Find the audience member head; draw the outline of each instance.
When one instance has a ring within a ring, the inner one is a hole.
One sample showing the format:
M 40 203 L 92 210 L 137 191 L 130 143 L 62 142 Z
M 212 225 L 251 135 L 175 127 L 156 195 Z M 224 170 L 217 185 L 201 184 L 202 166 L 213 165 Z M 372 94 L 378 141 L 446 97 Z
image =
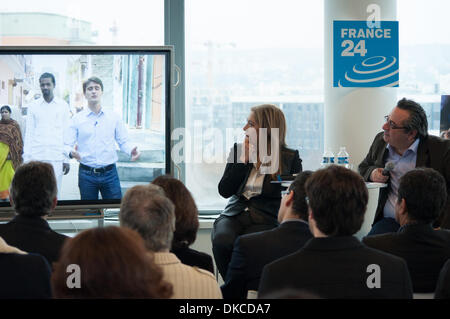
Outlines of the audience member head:
M 170 250 L 175 229 L 175 207 L 171 201 L 165 195 L 163 190 L 157 185 L 150 184 L 148 185 L 141 185 L 135 186 L 128 190 L 122 199 L 121 207 L 119 215 L 121 226 L 125 226 L 137 231 L 143 237 L 147 249 L 156 252 L 164 252 Z
M 306 202 L 305 184 L 307 179 L 312 175 L 313 171 L 303 171 L 297 175 L 295 179 L 291 184 L 288 190 L 288 193 L 283 196 L 281 201 L 279 210 L 278 215 L 278 220 L 280 223 L 284 220 L 290 218 L 299 218 L 305 221 L 309 220 L 308 219 L 308 206 Z
M 87 230 L 66 241 L 61 251 L 60 259 L 54 266 L 54 272 L 52 276 L 52 285 L 53 293 L 56 298 L 154 298 L 169 298 L 172 294 L 172 288 L 170 284 L 163 281 L 163 274 L 161 269 L 154 263 L 152 255 L 148 254 L 142 239 L 136 232 L 130 229 L 117 227 L 107 227 L 105 228 L 96 228 Z M 77 270 L 79 275 L 77 279 Z
M 49 214 L 56 205 L 57 201 L 57 186 L 53 168 L 50 164 L 36 161 L 31 161 L 31 162 L 21 165 L 15 172 L 10 188 L 10 198 L 11 204 L 19 215 L 28 217 L 39 216 L 43 216 Z
M 191 194 L 182 182 L 168 175 L 156 177 L 152 184 L 160 186 L 164 191 L 165 195 L 170 199 L 175 206 L 175 212 L 176 220 L 174 236 L 172 243 L 172 247 L 177 248 L 188 247 L 195 241 L 198 229 L 199 228 L 198 213 L 197 207 Z
M 445 180 L 441 174 L 432 168 L 417 168 L 408 172 L 401 177 L 398 192 L 398 198 L 395 207 L 395 216 L 400 225 L 411 223 L 431 223 L 437 219 L 445 204 L 447 199 L 447 192 Z
M 359 174 L 340 166 L 332 165 L 326 168 L 316 171 L 306 182 L 305 188 L 309 203 L 309 223 L 312 233 L 315 237 L 334 236 L 350 236 L 357 232 L 360 228 L 363 222 L 368 199 L 368 191 L 362 178 Z

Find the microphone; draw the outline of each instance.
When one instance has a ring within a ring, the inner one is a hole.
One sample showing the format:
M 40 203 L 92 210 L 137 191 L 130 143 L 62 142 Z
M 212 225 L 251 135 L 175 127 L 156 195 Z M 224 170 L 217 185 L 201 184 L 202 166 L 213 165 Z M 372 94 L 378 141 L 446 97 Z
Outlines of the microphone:
M 387 162 L 385 165 L 384 170 L 383 168 L 382 175 L 385 176 L 389 176 L 391 171 L 393 170 L 395 166 L 394 162 Z

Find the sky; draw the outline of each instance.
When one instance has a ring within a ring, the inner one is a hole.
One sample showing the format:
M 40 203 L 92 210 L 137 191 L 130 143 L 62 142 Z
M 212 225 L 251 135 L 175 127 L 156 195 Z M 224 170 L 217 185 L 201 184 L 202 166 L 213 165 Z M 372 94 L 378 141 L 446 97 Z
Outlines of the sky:
M 240 48 L 253 48 L 262 46 L 267 48 L 292 47 L 323 47 L 323 2 L 316 0 L 231 0 L 224 1 L 209 0 L 186 0 L 186 38 L 191 40 L 191 45 L 201 45 L 206 38 L 219 43 L 233 43 Z
M 311 30 L 310 26 L 323 19 L 323 3 L 319 0 L 310 1 L 300 0 L 229 0 L 225 1 L 209 0 L 186 0 L 185 4 L 187 32 L 186 38 L 194 45 L 203 45 L 206 39 L 220 43 L 233 43 L 241 48 L 258 46 L 262 44 L 268 47 L 303 47 L 322 47 L 322 22 L 317 29 Z M 116 6 L 116 2 L 108 0 L 80 0 L 74 1 L 22 0 L 13 2 L 2 1 L 0 5 L 0 12 L 45 12 L 61 14 L 80 19 L 90 21 L 99 34 L 97 40 L 98 44 L 111 44 L 111 34 L 109 30 L 115 21 L 119 29 L 118 44 L 141 44 L 145 41 L 150 45 L 163 45 L 164 9 L 164 0 L 128 0 Z
M 211 41 L 218 45 L 232 45 L 242 48 L 253 48 L 264 47 L 271 48 L 282 47 L 319 48 L 323 47 L 323 13 L 324 1 L 318 0 L 185 0 L 186 21 L 186 43 L 191 47 L 204 46 L 205 41 Z M 162 45 L 164 40 L 163 30 L 164 26 L 164 0 L 128 0 L 124 2 L 116 2 L 109 0 L 59 0 L 23 0 L 19 1 L 1 1 L 0 12 L 51 12 L 89 21 L 98 32 L 97 44 L 112 44 L 110 28 L 116 23 L 119 31 L 116 44 L 135 45 Z M 448 26 L 448 12 L 450 12 L 450 0 L 398 0 L 398 18 L 400 22 L 400 45 L 423 43 L 450 43 L 450 34 Z
M 117 39 L 117 44 L 140 45 L 147 41 L 146 45 L 162 45 L 164 41 L 164 36 L 163 32 L 164 24 L 164 0 L 127 0 L 124 2 L 120 2 L 108 0 L 61 0 L 57 1 L 53 0 L 22 0 L 18 1 L 0 1 L 0 12 L 42 12 L 59 14 L 91 22 L 94 30 L 98 31 L 97 44 L 112 44 L 112 36 L 109 30 L 115 22 L 119 31 Z
M 450 1 L 446 0 L 398 0 L 397 16 L 399 23 L 400 44 L 406 45 L 417 44 L 429 44 L 450 43 L 450 32 L 448 24 L 448 15 L 450 11 Z

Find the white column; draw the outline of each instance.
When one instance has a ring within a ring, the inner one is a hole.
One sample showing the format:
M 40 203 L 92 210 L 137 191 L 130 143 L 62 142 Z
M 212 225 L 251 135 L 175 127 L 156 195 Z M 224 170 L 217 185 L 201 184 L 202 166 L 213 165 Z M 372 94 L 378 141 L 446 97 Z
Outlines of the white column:
M 325 0 L 324 11 L 324 71 L 324 94 L 325 132 L 324 136 L 325 142 L 325 148 L 330 147 L 335 154 L 339 151 L 339 146 L 345 146 L 350 156 L 350 161 L 356 171 L 358 165 L 365 157 L 376 134 L 382 131 L 381 127 L 384 122 L 383 116 L 387 115 L 397 102 L 397 88 L 333 88 L 333 20 L 366 20 L 369 14 L 366 9 L 369 4 L 377 4 L 381 9 L 381 20 L 396 20 L 397 0 Z

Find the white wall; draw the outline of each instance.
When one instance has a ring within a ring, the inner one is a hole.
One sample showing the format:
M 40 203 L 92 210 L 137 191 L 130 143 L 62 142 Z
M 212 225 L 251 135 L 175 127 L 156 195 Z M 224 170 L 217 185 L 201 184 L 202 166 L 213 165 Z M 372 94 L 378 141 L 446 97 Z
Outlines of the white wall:
M 346 146 L 354 170 L 364 158 L 376 134 L 382 131 L 381 127 L 384 122 L 384 116 L 390 113 L 391 109 L 397 104 L 397 88 L 333 88 L 333 20 L 366 20 L 368 15 L 366 9 L 369 4 L 378 4 L 381 9 L 381 20 L 396 20 L 397 14 L 396 10 L 397 6 L 397 0 L 325 0 L 324 4 L 324 60 L 324 107 L 325 119 L 324 123 L 325 133 L 325 149 L 329 146 L 336 155 L 340 146 Z

